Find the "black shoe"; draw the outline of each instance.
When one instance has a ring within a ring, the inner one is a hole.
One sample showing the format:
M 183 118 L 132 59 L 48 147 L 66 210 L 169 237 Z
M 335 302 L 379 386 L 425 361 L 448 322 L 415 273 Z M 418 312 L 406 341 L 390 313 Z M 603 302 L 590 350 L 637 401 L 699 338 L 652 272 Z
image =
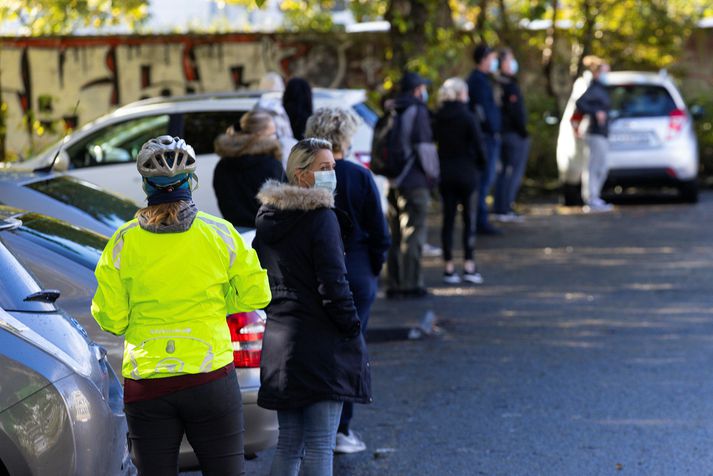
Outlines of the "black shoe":
M 496 236 L 504 234 L 501 230 L 489 224 L 485 224 L 487 225 L 478 226 L 477 229 L 477 234 L 480 235 L 485 235 Z

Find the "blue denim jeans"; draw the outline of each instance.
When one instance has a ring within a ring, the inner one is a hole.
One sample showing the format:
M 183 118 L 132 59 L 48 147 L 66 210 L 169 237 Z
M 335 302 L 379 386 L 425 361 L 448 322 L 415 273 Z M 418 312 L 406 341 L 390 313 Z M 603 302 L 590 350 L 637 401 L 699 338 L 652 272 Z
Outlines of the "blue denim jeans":
M 512 211 L 512 206 L 519 190 L 526 167 L 529 153 L 530 139 L 526 137 L 523 137 L 516 133 L 504 133 L 502 139 L 502 149 L 501 168 L 498 174 L 495 187 L 493 212 L 497 214 L 506 214 Z
M 302 466 L 302 476 L 331 476 L 336 434 L 342 408 L 342 402 L 328 401 L 319 402 L 299 409 L 278 411 L 279 434 L 277 446 L 270 472 L 270 476 L 297 476 Z
M 485 168 L 481 176 L 478 201 L 477 218 L 477 222 L 478 228 L 485 227 L 489 225 L 487 204 L 486 200 L 494 182 L 501 151 L 501 140 L 499 135 L 491 134 L 484 133 L 486 154 L 487 154 Z

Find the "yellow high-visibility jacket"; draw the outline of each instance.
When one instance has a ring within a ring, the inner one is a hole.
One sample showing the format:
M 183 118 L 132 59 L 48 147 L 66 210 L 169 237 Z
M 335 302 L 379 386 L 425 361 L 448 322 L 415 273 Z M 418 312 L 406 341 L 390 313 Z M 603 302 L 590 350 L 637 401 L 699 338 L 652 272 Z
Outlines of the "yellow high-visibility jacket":
M 233 361 L 233 348 L 226 320 L 226 314 L 262 309 L 271 301 L 271 295 L 266 272 L 261 266 L 254 250 L 247 246 L 230 222 L 199 211 L 188 231 L 176 233 L 155 233 L 142 229 L 136 219 L 129 221 L 117 230 L 105 248 L 95 271 L 98 287 L 92 302 L 92 314 L 102 329 L 116 335 L 125 335 L 122 375 L 132 379 L 158 378 L 209 372 L 222 367 Z

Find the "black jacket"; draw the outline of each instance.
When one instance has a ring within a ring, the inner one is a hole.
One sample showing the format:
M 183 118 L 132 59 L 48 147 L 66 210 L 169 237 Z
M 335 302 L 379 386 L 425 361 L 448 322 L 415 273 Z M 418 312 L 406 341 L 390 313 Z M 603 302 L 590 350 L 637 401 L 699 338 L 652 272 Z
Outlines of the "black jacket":
M 448 101 L 443 103 L 435 115 L 434 126 L 434 134 L 438 147 L 438 152 L 441 168 L 441 185 L 454 182 L 475 185 L 480 170 L 484 167 L 486 155 L 483 135 L 478 121 L 474 113 L 470 111 L 467 104 L 459 101 Z
M 385 255 L 390 245 L 390 236 L 382 208 L 378 189 L 370 172 L 363 166 L 344 160 L 337 160 L 335 169 L 337 178 L 337 185 L 335 201 L 336 208 L 344 212 L 349 216 L 352 227 L 351 233 L 345 238 L 344 242 L 347 259 L 352 255 L 358 256 L 367 255 L 373 275 L 379 275 L 385 259 Z
M 239 133 L 234 135 L 223 134 L 216 139 L 214 145 L 215 151 L 221 158 L 214 171 L 213 184 L 219 208 L 224 218 L 231 222 L 236 227 L 246 227 L 253 228 L 255 224 L 255 218 L 260 205 L 256 196 L 262 185 L 269 179 L 274 179 L 282 182 L 286 181 L 279 140 L 271 139 L 261 139 L 253 143 L 249 143 L 251 136 Z
M 589 126 L 588 133 L 608 137 L 609 115 L 611 104 L 609 94 L 605 85 L 594 78 L 585 92 L 576 102 L 576 106 L 579 111 L 589 116 Z M 607 113 L 607 119 L 603 125 L 599 124 L 596 118 L 596 112 L 603 111 Z
M 272 181 L 265 184 L 258 195 L 262 205 L 258 213 L 256 235 L 253 243 L 263 267 L 267 269 L 273 299 L 266 309 L 267 321 L 263 342 L 261 365 L 261 385 L 258 396 L 258 404 L 265 408 L 277 410 L 299 408 L 324 400 L 346 401 L 364 403 L 371 401 L 371 387 L 365 342 L 360 330 L 360 323 L 346 277 L 342 240 L 339 224 L 333 209 L 333 195 L 324 189 L 302 188 Z
M 528 137 L 527 124 L 527 114 L 522 93 L 516 78 L 503 75 L 498 79 L 502 89 L 502 98 L 501 102 L 502 114 L 502 133 L 515 133 L 524 138 Z

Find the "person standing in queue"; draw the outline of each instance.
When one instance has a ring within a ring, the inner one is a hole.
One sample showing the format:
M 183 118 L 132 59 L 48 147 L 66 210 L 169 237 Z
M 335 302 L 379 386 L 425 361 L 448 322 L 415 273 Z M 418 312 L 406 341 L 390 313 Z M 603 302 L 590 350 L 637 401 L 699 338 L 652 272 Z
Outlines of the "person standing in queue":
M 468 85 L 460 78 L 447 79 L 439 90 L 439 98 L 440 107 L 436 113 L 434 124 L 434 136 L 437 143 L 440 162 L 441 180 L 439 187 L 442 199 L 443 219 L 441 233 L 444 264 L 443 281 L 448 284 L 457 284 L 465 281 L 474 284 L 481 284 L 484 280 L 476 268 L 475 253 L 477 205 L 478 201 L 478 187 L 486 157 L 483 136 L 478 119 L 468 106 Z M 459 204 L 462 208 L 463 228 L 462 243 L 464 254 L 463 272 L 462 277 L 455 271 L 452 248 L 454 227 Z
M 137 165 L 148 200 L 148 206 L 139 210 L 136 217 L 119 228 L 109 241 L 101 256 L 95 272 L 98 284 L 91 308 L 94 318 L 104 331 L 125 336 L 123 364 L 125 413 L 127 418 L 130 446 L 140 475 L 177 475 L 179 447 L 184 434 L 192 445 L 204 475 L 244 475 L 243 424 L 241 395 L 233 363 L 233 348 L 226 320 L 227 314 L 265 308 L 271 298 L 266 272 L 261 266 L 254 250 L 246 246 L 241 237 L 228 221 L 198 211 L 191 198 L 196 162 L 194 150 L 179 137 L 161 136 L 145 143 L 138 154 Z
M 289 118 L 294 138 L 300 141 L 304 136 L 307 118 L 313 114 L 313 96 L 311 87 L 307 80 L 297 77 L 293 77 L 287 82 L 282 99 L 284 108 Z
M 589 117 L 589 124 L 586 134 L 586 150 L 587 164 L 582 174 L 582 195 L 585 202 L 584 212 L 607 212 L 612 210 L 613 206 L 601 199 L 600 195 L 608 174 L 607 161 L 609 122 L 609 114 L 611 106 L 611 102 L 606 85 L 607 74 L 610 70 L 609 65 L 599 57 L 593 56 L 586 56 L 583 60 L 583 64 L 592 72 L 592 80 L 587 90 L 575 103 L 578 110 Z
M 258 396 L 258 405 L 278 412 L 279 438 L 270 473 L 274 476 L 296 476 L 302 467 L 303 475 L 332 476 L 333 453 L 343 402 L 371 403 L 371 381 L 365 341 L 347 277 L 340 225 L 333 209 L 336 184 L 335 163 L 330 142 L 321 139 L 309 138 L 298 142 L 292 150 L 288 160 L 287 175 L 289 184 L 268 181 L 257 195 L 262 204 L 256 220 L 256 234 L 253 245 L 267 270 L 273 299 L 268 307 L 261 362 L 261 384 Z
M 502 144 L 501 167 L 496 180 L 494 196 L 493 216 L 503 222 L 522 221 L 522 217 L 516 214 L 512 208 L 520 188 L 525 171 L 529 154 L 530 140 L 527 128 L 527 114 L 522 93 L 517 80 L 518 62 L 509 48 L 503 48 L 498 54 L 500 73 L 498 79 L 502 92 L 501 102 L 502 122 Z
M 261 186 L 269 179 L 286 181 L 282 160 L 281 145 L 276 136 L 276 127 L 272 114 L 267 111 L 254 109 L 242 115 L 238 124 L 229 127 L 225 134 L 220 135 L 214 142 L 214 151 L 220 158 L 214 170 L 213 185 L 219 208 L 224 218 L 228 220 L 236 227 L 254 228 L 256 215 L 260 205 L 256 197 Z
M 337 107 L 319 108 L 307 121 L 306 136 L 325 139 L 332 143 L 332 150 L 335 161 L 336 185 L 335 205 L 337 210 L 349 218 L 351 231 L 344 241 L 347 277 L 361 325 L 361 332 L 365 337 L 371 307 L 376 297 L 378 278 L 385 260 L 385 255 L 390 245 L 390 238 L 382 208 L 378 190 L 370 171 L 363 166 L 347 160 L 351 146 L 351 140 L 357 129 L 359 123 L 357 117 L 349 110 Z M 357 433 L 350 429 L 350 424 L 353 414 L 353 403 L 344 402 L 336 440 L 335 453 L 353 453 L 366 450 L 366 445 Z
M 480 120 L 484 134 L 487 156 L 485 166 L 480 180 L 477 219 L 477 233 L 487 235 L 498 235 L 503 233 L 490 223 L 487 203 L 487 199 L 495 180 L 501 152 L 501 114 L 500 109 L 496 103 L 490 76 L 498 71 L 498 64 L 497 53 L 491 48 L 484 44 L 480 44 L 474 50 L 473 57 L 476 66 L 467 79 L 470 99 L 470 106 Z

